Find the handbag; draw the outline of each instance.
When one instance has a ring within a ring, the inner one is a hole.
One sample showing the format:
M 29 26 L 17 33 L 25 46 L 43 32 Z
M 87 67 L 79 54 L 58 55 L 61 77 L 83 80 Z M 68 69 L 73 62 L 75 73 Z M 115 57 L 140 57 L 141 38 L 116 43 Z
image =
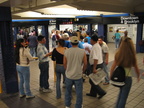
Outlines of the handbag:
M 114 71 L 111 78 L 110 83 L 114 86 L 119 87 L 123 87 L 125 85 L 125 81 L 126 77 L 124 68 L 120 66 L 118 66 Z
M 102 70 L 104 69 L 98 68 L 97 71 L 97 73 L 91 73 L 89 76 L 89 77 L 95 85 L 97 85 L 102 81 L 105 79 L 106 75 L 106 73 Z

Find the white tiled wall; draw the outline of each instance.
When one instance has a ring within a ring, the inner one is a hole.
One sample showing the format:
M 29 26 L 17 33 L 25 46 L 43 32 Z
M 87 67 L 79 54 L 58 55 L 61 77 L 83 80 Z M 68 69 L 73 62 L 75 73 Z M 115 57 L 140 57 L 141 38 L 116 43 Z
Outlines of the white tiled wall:
M 107 34 L 108 38 L 107 36 L 108 40 L 108 42 L 114 42 L 114 39 L 113 41 L 112 36 L 114 36 L 114 35 L 116 31 L 119 27 L 125 27 L 128 32 L 128 36 L 131 37 L 135 45 L 136 43 L 136 37 L 137 29 L 137 25 L 135 24 L 109 24 L 107 30 L 108 31 Z M 113 27 L 113 31 L 111 32 L 109 32 L 109 27 Z M 122 33 L 121 33 L 120 32 L 121 36 L 125 35 Z

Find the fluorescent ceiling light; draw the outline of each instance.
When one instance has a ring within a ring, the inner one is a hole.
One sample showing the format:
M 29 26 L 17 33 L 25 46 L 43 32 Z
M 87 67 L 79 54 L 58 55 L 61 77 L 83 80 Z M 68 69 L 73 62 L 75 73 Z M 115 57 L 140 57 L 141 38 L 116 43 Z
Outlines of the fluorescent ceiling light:
M 75 18 L 75 16 L 73 15 L 44 15 L 40 13 L 29 11 L 20 13 L 16 14 L 13 15 L 17 15 L 23 17 L 34 17 L 37 18 L 35 17 L 43 18 L 47 18 L 45 17 L 52 18 Z
M 0 0 L 0 4 L 5 2 L 9 0 Z
M 119 14 L 121 13 L 110 12 L 96 11 L 81 10 L 78 10 L 77 8 L 67 5 L 60 5 L 58 6 L 54 6 L 54 7 L 39 9 L 35 11 L 37 11 L 46 14 L 44 15 L 49 14 L 54 14 L 63 15 L 61 14 L 73 15 L 77 16 L 84 15 L 99 15 L 103 14 L 106 15 L 115 14 Z

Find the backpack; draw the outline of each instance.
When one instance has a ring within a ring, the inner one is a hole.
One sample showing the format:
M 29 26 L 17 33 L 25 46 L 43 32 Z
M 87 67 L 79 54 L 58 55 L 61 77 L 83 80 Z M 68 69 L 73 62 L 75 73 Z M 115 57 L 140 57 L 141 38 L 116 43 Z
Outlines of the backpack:
M 52 41 L 53 39 L 55 42 L 56 38 L 56 35 L 53 35 L 52 37 Z
M 118 66 L 114 71 L 111 78 L 110 83 L 114 86 L 119 87 L 123 87 L 125 85 L 125 81 L 126 77 L 124 68 L 120 66 Z

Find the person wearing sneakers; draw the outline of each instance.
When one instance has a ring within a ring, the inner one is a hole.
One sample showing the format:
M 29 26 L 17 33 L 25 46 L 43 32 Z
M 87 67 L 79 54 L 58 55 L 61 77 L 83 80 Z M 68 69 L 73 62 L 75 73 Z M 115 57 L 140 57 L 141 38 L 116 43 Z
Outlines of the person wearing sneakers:
M 60 88 L 61 82 L 61 75 L 63 75 L 63 84 L 65 84 L 65 70 L 63 64 L 63 59 L 64 53 L 67 48 L 65 46 L 64 48 L 65 42 L 63 39 L 59 39 L 57 43 L 58 43 L 58 44 L 57 48 L 54 48 L 52 52 L 52 60 L 55 61 L 56 61 L 56 69 L 55 67 L 56 73 L 56 78 L 57 76 L 56 80 L 57 78 L 56 83 L 56 97 L 57 99 L 61 98 L 61 86 Z
M 102 49 L 103 57 L 103 69 L 106 74 L 105 81 L 103 84 L 104 85 L 108 85 L 109 83 L 109 76 L 108 69 L 107 64 L 108 66 L 108 61 L 109 51 L 108 53 L 109 49 L 107 45 L 103 40 L 103 36 L 102 36 L 98 38 L 98 41 Z
M 37 57 L 39 58 L 39 62 L 40 76 L 40 86 L 39 90 L 43 92 L 52 92 L 52 91 L 49 87 L 49 81 L 48 83 L 49 75 L 49 60 L 48 56 L 53 54 L 51 53 L 53 52 L 48 53 L 48 51 L 46 47 L 45 46 L 46 40 L 44 36 L 38 36 L 38 40 L 37 53 Z
M 85 49 L 82 49 L 78 48 L 78 45 L 79 41 L 77 36 L 73 36 L 72 35 L 71 40 L 72 47 L 66 50 L 64 54 L 64 59 L 63 61 L 64 67 L 66 70 L 66 77 L 65 81 L 66 85 L 65 98 L 65 102 L 66 108 L 70 108 L 71 104 L 72 92 L 72 88 L 73 84 L 75 86 L 77 99 L 76 100 L 75 108 L 82 108 L 82 100 L 83 94 L 82 96 L 83 92 L 82 94 L 83 88 L 83 81 L 82 77 L 83 71 L 84 73 L 86 68 L 87 62 L 86 54 L 84 50 Z
M 89 60 L 91 67 L 91 72 L 93 73 L 97 73 L 97 69 L 99 68 L 103 68 L 103 64 L 102 53 L 102 49 L 98 42 L 97 43 L 98 39 L 98 37 L 95 33 L 91 38 L 91 44 L 93 45 L 91 51 L 87 50 L 90 52 Z M 89 79 L 90 85 L 91 83 L 91 88 L 90 92 L 86 94 L 87 96 L 96 97 L 98 96 L 96 95 L 100 95 L 98 97 L 98 99 L 101 99 L 106 93 L 99 85 L 95 85 L 92 81 L 93 80 Z
M 15 55 L 16 63 L 16 67 L 19 77 L 20 81 L 19 84 L 19 88 L 20 98 L 22 98 L 26 96 L 26 99 L 32 98 L 36 97 L 31 93 L 30 86 L 30 71 L 29 62 L 30 60 L 34 60 L 30 53 L 29 49 L 26 47 L 26 43 L 25 43 L 24 39 L 18 39 L 16 42 Z

